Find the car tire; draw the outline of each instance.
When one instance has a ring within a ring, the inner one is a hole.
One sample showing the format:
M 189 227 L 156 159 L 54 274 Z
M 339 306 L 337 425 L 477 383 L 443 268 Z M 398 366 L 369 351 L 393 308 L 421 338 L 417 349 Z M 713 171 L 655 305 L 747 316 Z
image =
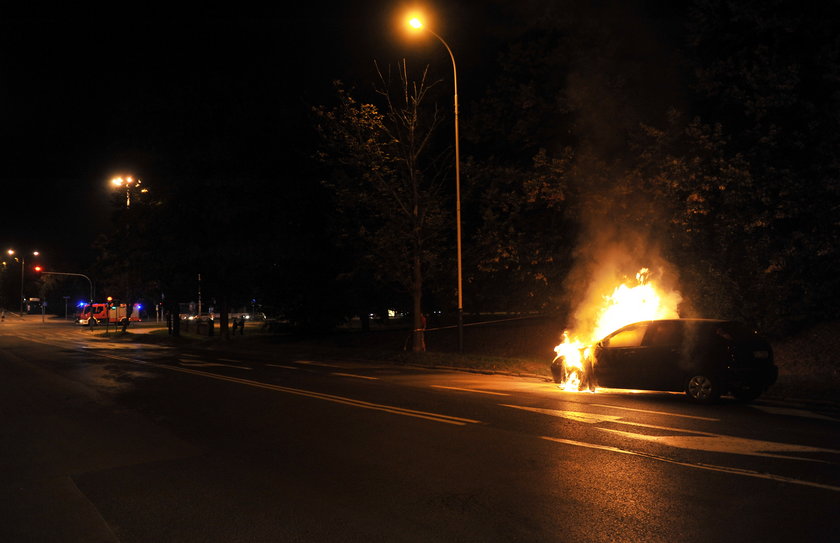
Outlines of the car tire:
M 762 387 L 758 386 L 751 387 L 744 387 L 732 390 L 732 393 L 736 400 L 740 402 L 747 403 L 751 402 L 758 398 L 764 391 Z
M 720 398 L 721 392 L 721 387 L 718 379 L 707 374 L 695 374 L 688 379 L 685 390 L 688 397 L 693 401 L 700 403 L 711 403 L 716 401 Z

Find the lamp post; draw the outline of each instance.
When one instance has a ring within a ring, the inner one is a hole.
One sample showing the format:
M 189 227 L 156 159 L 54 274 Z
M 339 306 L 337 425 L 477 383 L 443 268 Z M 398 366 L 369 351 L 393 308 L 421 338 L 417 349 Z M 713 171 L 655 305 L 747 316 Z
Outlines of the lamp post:
M 20 296 L 20 314 L 23 315 L 24 295 L 24 287 L 25 257 L 25 253 L 21 253 L 19 260 L 21 264 L 21 273 Z M 14 257 L 15 253 L 15 249 L 8 249 L 7 253 L 10 257 Z M 33 251 L 30 253 L 34 256 L 38 256 L 40 255 L 39 251 Z
M 126 195 L 126 209 L 130 208 L 131 198 L 130 199 L 131 191 L 131 187 L 134 186 L 139 187 L 143 182 L 139 179 L 135 179 L 130 176 L 125 177 L 116 177 L 111 180 L 112 185 L 115 187 L 125 187 Z M 141 192 L 146 192 L 145 189 L 141 189 Z
M 42 271 L 41 273 L 45 275 L 51 275 L 70 276 L 81 277 L 85 279 L 89 282 L 90 290 L 90 304 L 93 304 L 94 298 L 94 284 L 90 277 L 86 275 L 80 273 L 60 272 L 52 272 Z
M 408 22 L 409 26 L 416 30 L 425 30 L 434 36 L 444 45 L 451 59 L 453 71 L 454 101 L 454 121 L 455 155 L 456 199 L 456 237 L 457 259 L 457 301 L 458 349 L 459 353 L 463 353 L 463 308 L 462 285 L 462 254 L 461 231 L 461 209 L 460 186 L 459 127 L 458 121 L 459 113 L 458 103 L 457 70 L 454 54 L 445 40 L 438 34 L 424 26 L 423 22 L 417 17 L 412 17 Z

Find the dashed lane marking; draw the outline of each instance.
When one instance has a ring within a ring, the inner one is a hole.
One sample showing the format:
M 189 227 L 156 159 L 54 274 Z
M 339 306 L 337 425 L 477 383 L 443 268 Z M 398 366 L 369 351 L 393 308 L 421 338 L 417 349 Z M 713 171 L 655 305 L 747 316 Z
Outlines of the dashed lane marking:
M 490 395 L 505 396 L 509 396 L 509 394 L 497 392 L 475 389 L 464 388 L 454 387 L 439 385 L 431 385 L 432 388 L 437 388 L 451 390 L 484 394 Z
M 840 450 L 830 449 L 785 443 L 759 440 L 673 427 L 653 425 L 623 420 L 620 416 L 612 415 L 547 409 L 513 405 L 499 404 L 505 407 L 534 412 L 589 424 L 611 423 L 636 427 L 663 430 L 678 435 L 650 435 L 609 428 L 597 428 L 598 430 L 638 440 L 656 443 L 676 448 L 700 451 L 786 459 L 820 463 L 833 463 L 818 459 L 796 456 L 792 453 L 827 453 L 840 455 Z
M 245 370 L 252 370 L 252 368 L 250 367 L 238 365 L 219 363 L 221 362 L 215 362 L 199 361 L 179 359 L 179 363 L 184 366 L 197 367 L 227 367 Z
M 331 375 L 347 377 L 350 377 L 362 379 L 373 380 L 378 380 L 378 378 L 376 377 L 361 375 L 348 373 L 338 372 L 333 372 L 329 374 Z
M 752 407 L 757 410 L 772 414 L 780 415 L 801 417 L 806 418 L 810 418 L 835 422 L 840 422 L 840 419 L 800 409 L 759 405 L 753 405 Z
M 99 356 L 133 363 L 138 365 L 200 376 L 212 379 L 234 383 L 253 387 L 326 401 L 356 407 L 384 412 L 442 423 L 463 426 L 469 424 L 479 424 L 481 421 L 437 413 L 415 410 L 360 400 L 346 397 L 277 385 L 234 377 L 177 366 L 153 363 L 145 360 L 100 353 Z
M 293 363 L 314 366 L 326 367 L 331 368 L 341 368 L 344 366 L 333 364 L 312 361 L 302 360 L 297 360 Z
M 663 415 L 708 421 L 715 422 L 719 422 L 721 419 L 706 417 L 674 413 L 640 409 L 609 405 L 605 404 L 599 404 L 593 403 L 588 405 L 607 408 L 653 414 Z
M 568 445 L 600 450 L 641 457 L 690 468 L 719 472 L 799 485 L 840 492 L 840 487 L 831 485 L 808 481 L 772 474 L 737 468 L 701 463 L 693 463 L 680 461 L 656 455 L 627 450 L 615 447 L 546 436 L 540 436 L 545 440 Z

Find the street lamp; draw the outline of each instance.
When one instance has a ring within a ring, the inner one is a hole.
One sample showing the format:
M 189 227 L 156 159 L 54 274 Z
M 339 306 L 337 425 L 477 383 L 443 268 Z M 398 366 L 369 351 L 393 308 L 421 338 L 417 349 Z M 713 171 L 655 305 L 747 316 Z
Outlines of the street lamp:
M 116 177 L 111 180 L 111 184 L 115 187 L 125 187 L 126 195 L 126 209 L 130 208 L 131 198 L 130 199 L 131 189 L 132 186 L 139 187 L 143 182 L 139 179 L 135 179 L 130 176 L 125 177 Z M 146 192 L 146 189 L 141 189 L 141 192 Z
M 439 35 L 425 26 L 418 17 L 414 16 L 407 22 L 410 28 L 418 31 L 425 30 L 438 39 L 444 46 L 449 54 L 452 63 L 453 71 L 454 99 L 454 121 L 455 155 L 456 199 L 456 228 L 457 236 L 456 240 L 457 252 L 457 294 L 458 308 L 457 312 L 458 326 L 458 345 L 459 353 L 463 353 L 463 309 L 462 286 L 462 258 L 461 235 L 461 212 L 460 189 L 460 173 L 458 107 L 457 72 L 454 54 L 445 40 Z
M 19 260 L 21 264 L 21 274 L 20 297 L 20 314 L 23 315 L 24 295 L 24 282 L 25 260 L 26 253 L 21 253 Z M 15 249 L 8 249 L 7 253 L 9 256 L 17 259 L 17 257 L 14 257 L 15 253 Z M 37 251 L 33 251 L 30 253 L 34 256 L 38 256 L 41 254 Z

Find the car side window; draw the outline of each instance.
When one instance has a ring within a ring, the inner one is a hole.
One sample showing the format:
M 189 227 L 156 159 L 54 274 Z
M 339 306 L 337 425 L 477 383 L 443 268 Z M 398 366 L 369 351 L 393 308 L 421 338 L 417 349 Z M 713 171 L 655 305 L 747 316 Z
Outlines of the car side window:
M 681 345 L 683 334 L 683 328 L 679 322 L 674 322 L 664 321 L 662 322 L 654 323 L 650 328 L 647 336 L 644 341 L 644 345 L 655 347 Z
M 646 331 L 648 327 L 648 323 L 644 323 L 626 328 L 612 336 L 607 340 L 605 346 L 610 348 L 633 347 L 637 347 L 641 345 Z

